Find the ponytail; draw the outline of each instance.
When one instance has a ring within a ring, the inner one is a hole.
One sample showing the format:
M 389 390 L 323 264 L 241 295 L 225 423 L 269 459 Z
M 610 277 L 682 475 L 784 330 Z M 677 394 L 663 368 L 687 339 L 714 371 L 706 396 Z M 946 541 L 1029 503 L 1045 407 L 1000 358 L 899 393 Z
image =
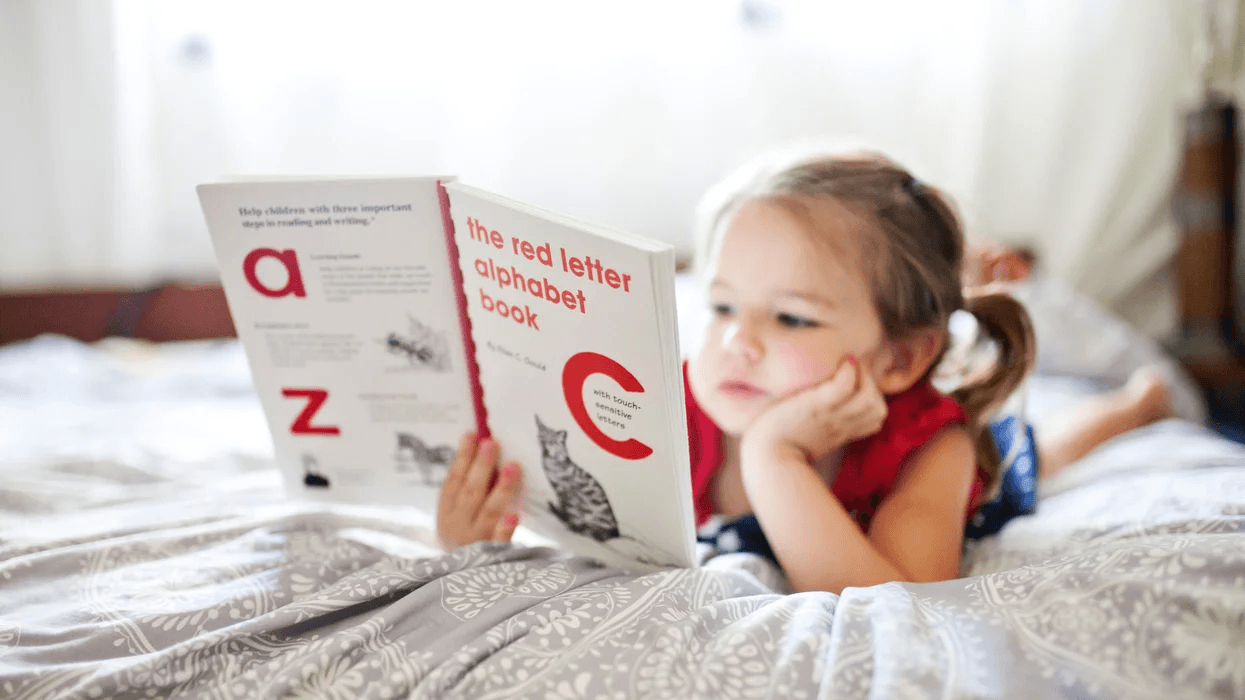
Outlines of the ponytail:
M 1000 478 L 1001 458 L 989 427 L 989 419 L 1021 384 L 1033 367 L 1036 353 L 1036 342 L 1029 315 L 1022 305 L 1010 295 L 996 290 L 965 297 L 965 309 L 976 318 L 984 334 L 995 340 L 999 346 L 998 359 L 992 372 L 982 380 L 955 390 L 950 394 L 965 410 L 970 417 L 969 431 L 975 445 L 979 465 L 989 478 L 985 493 L 991 493 Z

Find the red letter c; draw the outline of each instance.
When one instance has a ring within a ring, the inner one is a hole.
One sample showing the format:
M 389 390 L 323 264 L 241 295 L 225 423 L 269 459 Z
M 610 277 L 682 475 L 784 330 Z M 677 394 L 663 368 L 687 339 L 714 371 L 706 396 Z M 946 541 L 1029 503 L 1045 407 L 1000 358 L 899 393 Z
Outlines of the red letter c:
M 645 390 L 632 373 L 615 361 L 601 354 L 590 352 L 580 352 L 570 358 L 564 366 L 562 380 L 565 398 L 569 409 L 576 422 L 588 437 L 601 448 L 623 459 L 636 460 L 652 455 L 653 449 L 635 439 L 617 441 L 604 434 L 591 419 L 583 400 L 582 389 L 587 377 L 593 374 L 604 374 L 612 378 L 626 391 L 640 393 Z

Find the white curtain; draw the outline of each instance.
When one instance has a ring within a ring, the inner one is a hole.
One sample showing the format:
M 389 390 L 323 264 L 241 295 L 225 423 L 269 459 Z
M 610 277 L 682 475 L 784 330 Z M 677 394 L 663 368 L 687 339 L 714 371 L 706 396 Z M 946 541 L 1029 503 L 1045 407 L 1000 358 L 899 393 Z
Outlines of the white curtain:
M 1200 100 L 1205 68 L 1212 58 L 1200 0 L 976 0 L 859 2 L 855 0 L 643 0 L 604 4 L 568 0 L 280 2 L 225 0 L 6 0 L 0 3 L 0 68 L 7 87 L 0 108 L 0 184 L 0 289 L 74 285 L 142 285 L 168 278 L 211 279 L 215 266 L 192 188 L 223 175 L 291 173 L 452 173 L 475 185 L 586 218 L 689 246 L 691 211 L 701 192 L 727 169 L 761 150 L 803 139 L 851 140 L 877 146 L 957 196 L 975 233 L 1034 246 L 1048 269 L 1157 334 L 1173 321 L 1172 289 L 1163 271 L 1177 244 L 1166 201 L 1181 151 L 1182 113 Z

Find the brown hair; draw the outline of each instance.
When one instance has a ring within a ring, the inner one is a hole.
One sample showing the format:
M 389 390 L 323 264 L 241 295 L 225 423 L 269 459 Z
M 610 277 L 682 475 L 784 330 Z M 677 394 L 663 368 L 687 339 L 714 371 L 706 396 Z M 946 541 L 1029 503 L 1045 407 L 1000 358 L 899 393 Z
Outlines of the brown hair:
M 874 224 L 868 238 L 855 242 L 872 262 L 870 274 L 874 302 L 887 337 L 895 339 L 925 328 L 946 329 L 951 313 L 962 309 L 976 316 L 982 330 L 999 344 L 999 361 L 987 377 L 950 392 L 970 416 L 969 432 L 975 444 L 979 466 L 989 477 L 986 493 L 992 493 L 999 479 L 1000 456 L 988 425 L 989 416 L 1015 391 L 1034 365 L 1035 341 L 1027 311 L 1005 292 L 985 290 L 966 296 L 960 281 L 966 241 L 950 201 L 935 189 L 922 184 L 904 169 L 876 154 L 862 153 L 848 156 L 805 159 L 792 162 L 764 162 L 740 171 L 709 192 L 699 210 L 697 265 L 701 268 L 711 256 L 724 223 L 744 203 L 762 199 L 790 207 L 830 199 Z M 946 344 L 921 381 L 927 380 L 945 352 Z

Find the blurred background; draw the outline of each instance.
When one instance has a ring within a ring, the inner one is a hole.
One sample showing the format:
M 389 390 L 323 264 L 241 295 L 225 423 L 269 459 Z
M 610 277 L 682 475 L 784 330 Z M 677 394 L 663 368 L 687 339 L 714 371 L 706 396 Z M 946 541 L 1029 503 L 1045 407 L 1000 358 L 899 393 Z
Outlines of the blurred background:
M 580 217 L 670 241 L 690 253 L 691 210 L 705 187 L 761 150 L 805 140 L 879 148 L 957 198 L 973 235 L 1031 248 L 1042 272 L 1059 277 L 1147 331 L 1237 377 L 1238 308 L 1245 308 L 1233 263 L 1239 160 L 1235 98 L 1245 90 L 1245 0 L 880 0 L 634 0 L 618 3 L 560 0 L 484 1 L 1 0 L 0 16 L 0 343 L 52 330 L 88 340 L 110 333 L 164 340 L 232 334 L 194 185 L 224 177 L 253 174 L 453 174 L 474 185 Z

